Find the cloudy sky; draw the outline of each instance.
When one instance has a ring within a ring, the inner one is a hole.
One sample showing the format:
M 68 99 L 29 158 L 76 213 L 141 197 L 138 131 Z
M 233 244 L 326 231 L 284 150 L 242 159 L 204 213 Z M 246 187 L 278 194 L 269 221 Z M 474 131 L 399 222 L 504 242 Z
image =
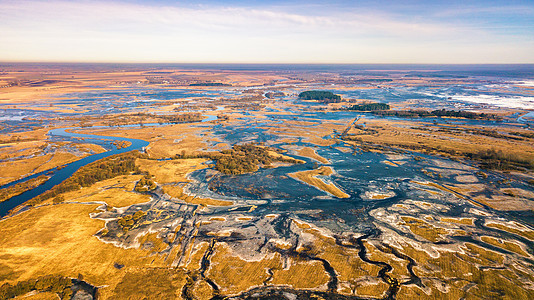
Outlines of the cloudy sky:
M 0 0 L 0 61 L 161 62 L 290 63 L 534 63 L 534 1 L 461 0 L 433 1 L 334 1 L 255 1 L 149 1 L 133 0 L 111 1 L 72 1 L 50 0 L 46 1 Z

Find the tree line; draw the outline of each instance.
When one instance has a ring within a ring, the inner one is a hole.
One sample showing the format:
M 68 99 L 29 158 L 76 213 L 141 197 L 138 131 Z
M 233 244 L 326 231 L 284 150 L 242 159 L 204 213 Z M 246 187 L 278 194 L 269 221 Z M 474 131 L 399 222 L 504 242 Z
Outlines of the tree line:
M 494 114 L 483 113 L 469 112 L 469 111 L 438 109 L 440 110 L 425 111 L 427 110 L 401 110 L 397 111 L 385 110 L 377 110 L 372 112 L 373 114 L 383 116 L 391 116 L 408 118 L 427 117 L 451 117 L 456 118 L 475 119 L 492 120 L 499 121 L 503 118 Z
M 324 103 L 330 103 L 341 102 L 341 96 L 335 94 L 329 91 L 313 90 L 311 91 L 305 91 L 300 93 L 298 97 L 303 100 L 318 100 Z
M 34 188 L 44 183 L 49 177 L 45 175 L 41 175 L 36 178 L 30 179 L 24 182 L 18 183 L 14 185 L 0 190 L 0 202 L 2 202 L 20 194 L 26 191 Z
M 136 159 L 145 156 L 137 151 L 130 152 L 114 155 L 87 165 L 81 168 L 70 177 L 61 183 L 53 187 L 44 193 L 28 201 L 27 205 L 33 206 L 41 203 L 46 200 L 67 192 L 77 190 L 83 187 L 89 186 L 97 182 L 118 176 L 131 174 L 132 172 L 136 173 L 140 173 L 139 169 L 135 164 Z
M 9 299 L 24 295 L 32 291 L 45 292 L 52 292 L 57 294 L 60 299 L 71 299 L 72 293 L 72 279 L 58 275 L 47 275 L 37 278 L 39 279 L 32 279 L 24 281 L 20 281 L 12 285 L 8 283 L 4 283 L 0 288 L 0 299 Z
M 376 111 L 389 110 L 390 108 L 391 107 L 387 104 L 383 103 L 368 103 L 364 104 L 360 104 L 354 105 L 346 109 L 346 110 L 363 111 Z
M 181 154 L 176 155 L 176 158 L 207 158 L 216 161 L 215 169 L 222 173 L 235 175 L 240 174 L 251 173 L 257 171 L 260 166 L 269 167 L 274 162 L 301 163 L 301 161 L 291 158 L 285 158 L 281 156 L 274 156 L 270 154 L 270 151 L 274 151 L 276 150 L 267 147 L 259 146 L 253 143 L 249 143 L 241 145 L 234 145 L 232 149 L 224 150 L 219 153 L 204 153 L 192 155 L 188 155 L 184 152 Z

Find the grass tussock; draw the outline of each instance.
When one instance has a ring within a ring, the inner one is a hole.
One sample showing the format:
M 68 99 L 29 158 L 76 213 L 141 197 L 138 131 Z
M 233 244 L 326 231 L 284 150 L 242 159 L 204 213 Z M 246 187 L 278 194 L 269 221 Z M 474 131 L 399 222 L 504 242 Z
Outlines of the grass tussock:
M 72 279 L 57 275 L 47 275 L 38 278 L 18 282 L 12 285 L 7 283 L 0 286 L 0 299 L 9 299 L 24 295 L 32 291 L 41 292 L 49 292 L 57 295 L 61 299 L 71 299 L 72 293 L 71 287 L 72 285 Z
M 330 167 L 322 166 L 317 169 L 292 173 L 289 174 L 289 176 L 307 183 L 319 189 L 329 193 L 339 198 L 349 198 L 350 196 L 344 192 L 339 188 L 332 183 L 327 183 L 320 179 L 315 176 L 321 175 L 326 176 L 332 175 L 333 171 Z
M 298 151 L 298 155 L 308 157 L 318 161 L 324 164 L 328 164 L 331 162 L 330 161 L 323 157 L 317 154 L 315 150 L 309 147 L 305 147 Z
M 413 233 L 426 239 L 432 242 L 437 242 L 443 240 L 443 236 L 449 233 L 444 228 L 436 227 L 420 219 L 405 216 L 401 216 L 402 219 L 410 229 Z
M 43 175 L 14 185 L 0 190 L 0 202 L 2 202 L 20 194 L 24 193 L 24 192 L 32 189 L 42 184 L 48 180 L 48 176 Z
M 481 239 L 484 242 L 503 249 L 513 252 L 526 257 L 529 257 L 528 253 L 525 252 L 521 246 L 516 243 L 488 236 L 482 236 Z

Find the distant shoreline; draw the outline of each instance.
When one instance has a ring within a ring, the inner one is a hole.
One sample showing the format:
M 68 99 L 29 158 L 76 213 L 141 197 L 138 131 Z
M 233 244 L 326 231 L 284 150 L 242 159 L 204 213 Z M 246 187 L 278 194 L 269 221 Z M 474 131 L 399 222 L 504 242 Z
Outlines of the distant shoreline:
M 479 77 L 500 77 L 511 78 L 534 79 L 534 64 L 406 64 L 385 63 L 373 64 L 317 64 L 295 63 L 123 63 L 101 62 L 0 62 L 0 73 L 5 70 L 16 68 L 29 68 L 34 70 L 42 68 L 43 70 L 58 69 L 73 70 L 112 71 L 160 70 L 171 69 L 213 71 L 245 71 L 276 72 L 340 72 L 346 75 L 369 75 L 380 76 L 393 73 L 421 75 L 421 73 L 443 76 L 452 74 Z

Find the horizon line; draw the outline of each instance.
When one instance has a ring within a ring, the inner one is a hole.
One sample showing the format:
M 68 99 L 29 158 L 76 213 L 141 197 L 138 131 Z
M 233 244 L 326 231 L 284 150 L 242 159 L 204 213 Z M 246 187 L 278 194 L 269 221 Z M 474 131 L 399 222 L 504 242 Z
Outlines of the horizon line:
M 534 62 L 491 62 L 485 63 L 481 62 L 467 63 L 447 63 L 431 62 L 433 63 L 425 62 L 153 62 L 141 61 L 137 62 L 115 61 L 0 61 L 0 64 L 122 64 L 126 65 L 131 64 L 144 64 L 148 65 L 151 64 L 156 65 L 160 64 L 193 65 L 208 65 L 212 64 L 223 65 L 534 65 Z

